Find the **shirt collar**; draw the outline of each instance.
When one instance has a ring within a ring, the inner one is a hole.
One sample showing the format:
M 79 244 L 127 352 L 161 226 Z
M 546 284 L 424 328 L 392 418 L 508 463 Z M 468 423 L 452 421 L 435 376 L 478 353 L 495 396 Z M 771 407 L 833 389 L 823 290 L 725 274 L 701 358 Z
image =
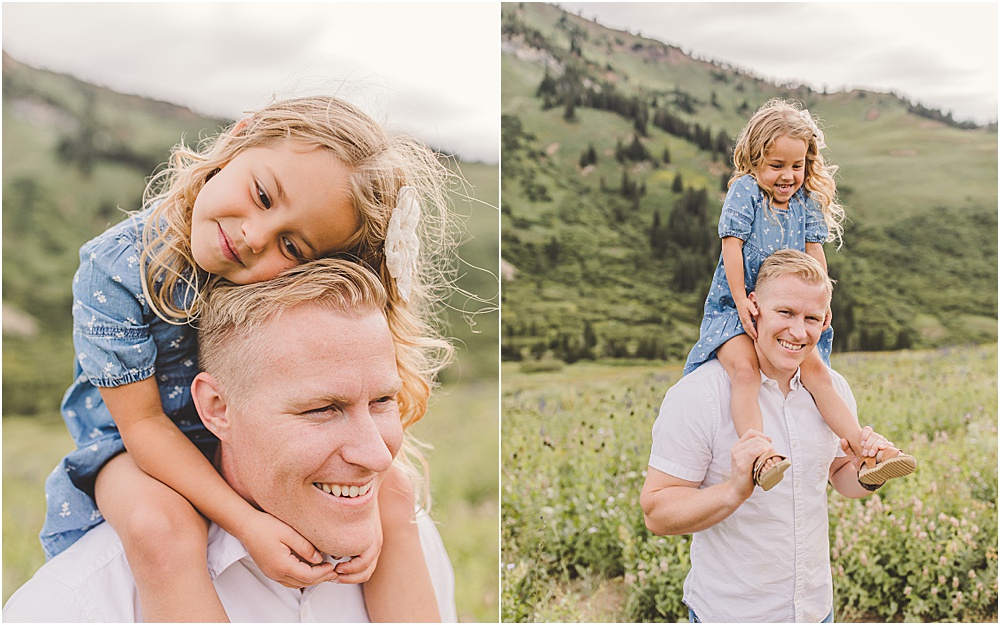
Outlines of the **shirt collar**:
M 219 575 L 234 564 L 244 558 L 250 558 L 249 552 L 240 540 L 228 533 L 215 523 L 211 523 L 208 536 L 208 542 L 207 559 L 210 576 L 213 580 Z M 333 557 L 325 554 L 324 560 L 335 564 L 350 560 L 350 557 Z
M 207 558 L 210 576 L 213 580 L 224 571 L 244 557 L 249 557 L 249 553 L 243 544 L 236 538 L 214 523 L 209 527 Z
M 801 386 L 800 376 L 802 368 L 798 367 L 790 380 L 790 388 L 793 392 L 798 390 Z M 778 386 L 778 382 L 768 377 L 761 370 L 760 374 L 761 378 L 761 383 L 765 385 L 769 383 L 774 386 Z

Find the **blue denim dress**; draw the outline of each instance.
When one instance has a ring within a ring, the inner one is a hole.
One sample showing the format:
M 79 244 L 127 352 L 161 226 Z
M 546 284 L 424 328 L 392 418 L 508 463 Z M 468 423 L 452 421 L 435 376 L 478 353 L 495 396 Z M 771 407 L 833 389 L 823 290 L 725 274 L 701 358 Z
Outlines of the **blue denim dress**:
M 73 336 L 76 353 L 74 381 L 64 396 L 60 411 L 78 448 L 63 459 L 46 480 L 46 519 L 40 537 L 47 559 L 59 553 L 103 520 L 93 498 L 96 475 L 107 461 L 124 450 L 120 433 L 100 394 L 100 388 L 124 385 L 156 376 L 165 413 L 205 452 L 217 439 L 203 427 L 191 401 L 190 384 L 198 372 L 196 330 L 189 325 L 172 325 L 158 318 L 144 296 L 139 265 L 142 228 L 148 216 L 148 209 L 112 227 L 80 248 L 81 263 L 73 281 Z
M 821 211 L 815 202 L 807 197 L 804 186 L 791 198 L 787 210 L 766 211 L 766 194 L 751 175 L 744 175 L 730 186 L 723 207 L 718 229 L 720 237 L 736 237 L 744 241 L 743 250 L 745 285 L 748 294 L 754 290 L 758 273 L 765 259 L 773 252 L 784 249 L 792 249 L 804 252 L 806 242 L 823 243 L 827 240 L 828 230 Z M 688 355 L 683 375 L 690 373 L 715 356 L 719 347 L 732 338 L 745 333 L 727 280 L 721 255 L 705 305 L 699 340 Z M 829 327 L 821 336 L 817 348 L 824 361 L 828 366 L 834 331 Z

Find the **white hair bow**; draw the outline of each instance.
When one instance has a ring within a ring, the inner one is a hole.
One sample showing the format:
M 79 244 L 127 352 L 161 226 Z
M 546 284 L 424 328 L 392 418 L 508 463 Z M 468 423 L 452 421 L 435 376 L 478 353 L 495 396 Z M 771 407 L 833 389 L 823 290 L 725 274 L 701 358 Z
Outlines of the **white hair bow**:
M 798 112 L 801 117 L 810 128 L 816 139 L 817 145 L 817 151 L 824 149 L 826 147 L 824 135 L 807 109 L 804 109 Z
M 384 246 L 387 267 L 391 276 L 396 282 L 397 289 L 404 301 L 408 301 L 411 289 L 420 246 L 417 230 L 420 218 L 420 209 L 416 188 L 404 185 L 397 194 L 397 203 L 390 218 Z

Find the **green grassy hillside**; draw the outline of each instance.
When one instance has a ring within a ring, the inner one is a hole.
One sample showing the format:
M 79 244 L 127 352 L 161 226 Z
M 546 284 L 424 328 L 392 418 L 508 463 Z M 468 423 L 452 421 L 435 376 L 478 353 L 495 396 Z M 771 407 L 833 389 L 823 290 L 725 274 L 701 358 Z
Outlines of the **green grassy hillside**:
M 72 379 L 71 284 L 80 245 L 139 207 L 145 182 L 182 136 L 189 145 L 217 132 L 227 121 L 204 118 L 178 106 L 120 94 L 61 75 L 28 67 L 3 54 L 3 269 L 4 601 L 43 562 L 36 536 L 42 523 L 44 478 L 72 443 L 58 416 L 59 401 Z M 497 386 L 499 319 L 497 308 L 499 174 L 497 165 L 455 163 L 469 184 L 453 196 L 455 211 L 464 226 L 457 286 L 476 297 L 456 296 L 450 303 L 448 334 L 455 338 L 459 358 L 442 376 L 442 383 L 424 419 L 414 427 L 417 437 L 433 446 L 427 453 L 430 462 L 433 511 L 456 569 L 459 615 L 462 620 L 495 621 L 498 608 L 497 526 L 498 436 Z
M 123 211 L 139 210 L 146 179 L 168 157 L 170 148 L 184 136 L 188 144 L 218 130 L 225 121 L 203 118 L 181 107 L 115 93 L 62 75 L 30 68 L 3 54 L 3 303 L 4 307 L 3 382 L 4 414 L 46 412 L 55 414 L 63 391 L 72 379 L 71 304 L 70 280 L 77 267 L 79 246 L 125 216 Z M 23 313 L 33 322 L 33 334 L 10 328 L 8 310 Z
M 997 128 L 969 128 L 894 95 L 864 91 L 825 94 L 802 87 L 773 85 L 741 70 L 690 58 L 674 46 L 606 28 L 545 4 L 502 4 L 502 252 L 504 267 L 503 355 L 505 359 L 682 358 L 695 340 L 703 303 L 718 256 L 717 222 L 729 169 L 731 143 L 750 113 L 772 96 L 798 99 L 824 122 L 831 161 L 839 165 L 838 188 L 850 220 L 841 250 L 826 245 L 831 274 L 839 281 L 833 305 L 838 350 L 880 350 L 996 341 L 997 333 Z

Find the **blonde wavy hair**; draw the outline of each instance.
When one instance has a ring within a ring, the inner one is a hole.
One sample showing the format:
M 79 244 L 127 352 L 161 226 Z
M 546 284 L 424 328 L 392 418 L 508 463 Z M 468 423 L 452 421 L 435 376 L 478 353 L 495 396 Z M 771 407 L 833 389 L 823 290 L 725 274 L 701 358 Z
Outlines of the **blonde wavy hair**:
M 402 452 L 396 459 L 411 478 L 423 505 L 430 507 L 430 497 L 426 482 L 427 465 L 419 449 L 421 445 L 407 430 L 426 414 L 430 394 L 436 383 L 437 374 L 453 359 L 453 346 L 404 306 L 391 306 L 389 293 L 380 278 L 358 263 L 343 259 L 320 259 L 294 267 L 267 282 L 242 285 L 220 282 L 211 292 L 202 308 L 198 330 L 199 362 L 201 368 L 215 377 L 237 405 L 246 406 L 252 392 L 247 383 L 254 379 L 267 347 L 256 330 L 286 310 L 299 306 L 308 306 L 347 314 L 382 313 L 386 318 L 393 339 L 397 368 L 403 384 L 397 398 L 404 435 Z
M 778 138 L 784 136 L 805 141 L 807 146 L 804 181 L 803 185 L 808 194 L 820 207 L 829 232 L 827 240 L 841 242 L 843 231 L 844 209 L 838 202 L 834 177 L 839 168 L 835 165 L 826 163 L 820 149 L 817 121 L 795 102 L 775 98 L 766 102 L 753 114 L 738 136 L 733 154 L 734 172 L 729 184 L 746 174 L 756 177 L 757 171 Z M 774 215 L 769 196 L 767 207 L 770 218 Z
M 418 234 L 422 243 L 410 297 L 410 306 L 420 314 L 437 314 L 429 310 L 444 300 L 444 293 L 454 282 L 455 267 L 451 257 L 457 241 L 447 195 L 449 185 L 462 185 L 462 178 L 443 164 L 441 156 L 410 136 L 389 134 L 371 116 L 344 100 L 328 96 L 314 96 L 277 101 L 249 115 L 193 149 L 181 144 L 176 145 L 166 166 L 154 175 L 145 189 L 143 205 L 153 207 L 144 227 L 142 256 L 143 286 L 147 301 L 159 317 L 170 323 L 187 323 L 197 319 L 208 292 L 220 279 L 197 268 L 190 248 L 192 211 L 196 197 L 209 178 L 244 149 L 267 146 L 290 140 L 331 151 L 349 170 L 349 192 L 359 228 L 333 256 L 352 259 L 372 269 L 386 286 L 390 309 L 403 303 L 385 264 L 384 241 L 399 190 L 405 185 L 416 188 L 422 210 Z

